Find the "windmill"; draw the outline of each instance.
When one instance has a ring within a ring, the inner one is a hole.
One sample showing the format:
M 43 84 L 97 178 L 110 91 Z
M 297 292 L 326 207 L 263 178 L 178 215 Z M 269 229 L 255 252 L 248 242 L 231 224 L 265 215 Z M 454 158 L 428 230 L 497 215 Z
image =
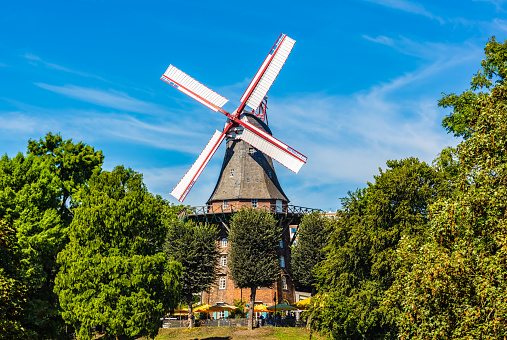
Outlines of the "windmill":
M 281 34 L 252 80 L 241 98 L 241 103 L 237 109 L 230 114 L 221 108 L 228 100 L 197 81 L 172 65 L 171 64 L 161 78 L 161 79 L 214 111 L 223 113 L 227 118 L 226 124 L 220 133 L 217 129 L 204 149 L 191 167 L 176 186 L 170 193 L 179 201 L 183 201 L 215 152 L 226 137 L 241 140 L 270 157 L 294 172 L 297 173 L 306 161 L 306 157 L 250 122 L 246 114 L 245 107 L 250 107 L 252 111 L 256 110 L 264 99 L 267 93 L 287 59 L 296 41 L 283 34 Z

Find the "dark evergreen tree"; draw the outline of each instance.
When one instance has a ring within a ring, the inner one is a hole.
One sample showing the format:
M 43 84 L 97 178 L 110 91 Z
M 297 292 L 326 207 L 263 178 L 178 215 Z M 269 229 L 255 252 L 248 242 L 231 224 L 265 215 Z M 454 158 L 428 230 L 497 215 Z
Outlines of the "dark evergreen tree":
M 91 177 L 87 187 L 82 187 L 76 196 L 79 205 L 74 211 L 74 217 L 69 229 L 70 241 L 65 248 L 58 256 L 58 262 L 61 267 L 56 278 L 55 291 L 59 297 L 65 321 L 74 325 L 80 339 L 91 339 L 90 329 L 95 326 L 103 325 L 108 337 L 120 338 L 146 335 L 154 337 L 160 328 L 160 319 L 168 309 L 176 306 L 179 300 L 181 265 L 176 262 L 168 262 L 162 248 L 167 231 L 162 220 L 162 204 L 148 192 L 142 181 L 142 176 L 132 170 L 117 166 L 112 172 L 102 172 Z
M 211 225 L 195 224 L 192 222 L 185 223 L 178 221 L 169 226 L 169 229 L 164 247 L 168 257 L 182 264 L 181 285 L 181 298 L 188 306 L 188 314 L 189 328 L 194 328 L 193 300 L 192 302 L 193 294 L 201 292 L 209 288 L 216 281 L 218 273 L 218 265 L 219 251 L 216 243 L 217 237 L 217 231 L 216 227 Z
M 325 258 L 323 250 L 327 243 L 329 232 L 328 226 L 331 221 L 319 212 L 313 212 L 304 216 L 297 229 L 297 240 L 291 251 L 291 266 L 294 279 L 297 285 L 311 288 L 312 292 L 312 296 L 315 295 L 315 289 L 316 279 L 314 270 L 317 264 Z
M 229 238 L 231 245 L 229 252 L 229 266 L 232 278 L 238 288 L 250 288 L 250 296 L 248 328 L 253 330 L 253 311 L 257 287 L 270 287 L 281 275 L 280 259 L 278 254 L 278 250 L 281 239 L 281 231 L 271 213 L 261 209 L 249 208 L 243 208 L 235 213 L 231 219 L 230 226 Z

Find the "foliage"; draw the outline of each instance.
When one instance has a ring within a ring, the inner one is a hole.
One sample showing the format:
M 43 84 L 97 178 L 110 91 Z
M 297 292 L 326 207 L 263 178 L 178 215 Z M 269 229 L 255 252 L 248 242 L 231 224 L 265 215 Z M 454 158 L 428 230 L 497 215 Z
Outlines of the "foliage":
M 249 329 L 252 329 L 253 307 L 254 307 L 256 290 L 257 287 L 270 287 L 281 274 L 280 261 L 278 253 L 279 244 L 281 239 L 281 231 L 276 222 L 275 218 L 268 212 L 262 209 L 248 208 L 243 208 L 235 213 L 231 219 L 230 226 L 229 238 L 231 245 L 229 252 L 229 267 L 231 276 L 237 287 L 242 288 L 251 288 L 250 300 Z
M 76 196 L 79 205 L 74 211 L 74 218 L 70 226 L 70 242 L 58 256 L 58 263 L 62 266 L 56 278 L 55 292 L 58 294 L 63 312 L 63 318 L 74 326 L 80 339 L 90 339 L 89 328 L 103 324 L 109 337 L 135 336 L 146 335 L 153 336 L 157 333 L 160 326 L 159 318 L 170 308 L 174 308 L 178 304 L 180 286 L 178 280 L 181 273 L 181 265 L 176 262 L 168 262 L 162 248 L 167 230 L 162 221 L 162 204 L 148 192 L 142 181 L 142 176 L 134 171 L 118 166 L 111 172 L 102 172 L 91 177 L 88 186 L 82 187 Z
M 454 111 L 443 119 L 442 125 L 448 132 L 452 132 L 456 136 L 460 136 L 466 139 L 471 137 L 471 135 L 474 131 L 471 122 L 473 115 L 474 105 L 479 101 L 484 100 L 488 93 L 478 92 L 478 90 L 489 89 L 496 84 L 503 84 L 507 76 L 507 39 L 503 44 L 496 41 L 495 37 L 492 37 L 486 45 L 485 50 L 486 59 L 481 62 L 482 69 L 477 72 L 472 79 L 470 89 L 465 90 L 460 96 L 454 93 L 448 94 L 442 94 L 443 96 L 439 101 L 438 105 L 444 108 L 451 107 Z
M 189 328 L 193 327 L 192 297 L 194 293 L 199 293 L 209 288 L 216 281 L 218 273 L 218 264 L 219 252 L 216 244 L 217 234 L 216 226 L 197 224 L 190 222 L 184 223 L 180 221 L 175 221 L 169 227 L 165 244 L 164 249 L 168 256 L 178 262 L 182 264 L 181 285 L 181 297 L 187 304 L 189 308 Z
M 349 197 L 342 200 L 343 209 L 339 212 L 326 250 L 326 259 L 319 264 L 317 271 L 319 293 L 312 301 L 309 316 L 309 321 L 313 329 L 329 333 L 334 339 L 396 339 L 397 329 L 390 312 L 383 304 L 386 290 L 393 284 L 395 268 L 393 258 L 401 238 L 420 239 L 428 223 L 427 207 L 442 191 L 443 175 L 430 166 L 412 157 L 399 161 L 387 161 L 388 170 L 374 177 L 375 183 L 368 183 L 368 187 L 349 194 Z
M 19 262 L 19 255 L 16 243 L 16 237 L 14 229 L 8 225 L 5 221 L 0 220 L 0 339 L 28 339 L 34 336 L 34 334 L 25 329 L 21 323 L 23 310 L 22 307 L 25 303 L 26 288 L 15 265 Z
M 459 169 L 459 179 L 456 192 L 452 197 L 440 200 L 431 207 L 431 227 L 428 241 L 420 247 L 405 239 L 397 255 L 397 260 L 405 265 L 399 269 L 397 284 L 392 287 L 390 297 L 391 307 L 399 309 L 396 314 L 402 339 L 502 339 L 507 333 L 507 266 L 506 262 L 507 246 L 506 200 L 507 196 L 507 85 L 504 81 L 507 68 L 507 43 L 497 44 L 493 38 L 486 46 L 486 59 L 482 63 L 484 74 L 475 75 L 472 83 L 484 84 L 492 90 L 474 98 L 467 112 L 466 127 L 470 134 L 468 138 L 458 145 Z M 495 85 L 488 82 L 492 74 L 499 78 Z
M 292 247 L 291 258 L 291 266 L 294 279 L 297 285 L 312 287 L 312 295 L 316 294 L 314 287 L 316 281 L 314 270 L 317 264 L 324 259 L 324 252 L 322 251 L 327 244 L 327 241 L 329 232 L 328 228 L 329 220 L 319 212 L 314 212 L 304 216 L 297 230 L 297 243 Z
M 24 327 L 37 333 L 39 338 L 52 338 L 65 337 L 64 323 L 59 313 L 58 299 L 53 292 L 54 280 L 58 268 L 56 257 L 68 241 L 67 231 L 72 217 L 70 199 L 79 187 L 85 184 L 92 172 L 99 171 L 103 158 L 100 151 L 96 152 L 90 147 L 82 143 L 75 144 L 70 140 L 63 140 L 60 135 L 49 134 L 38 142 L 30 141 L 27 157 L 20 153 L 11 159 L 5 155 L 0 160 L 0 217 L 9 222 L 15 228 L 20 255 L 19 266 L 27 288 L 26 297 L 27 303 L 23 305 L 25 318 L 23 322 Z
M 245 318 L 246 316 L 245 308 L 247 307 L 247 302 L 241 299 L 234 299 L 233 304 L 233 305 L 238 308 L 230 312 L 229 313 L 230 317 L 239 319 L 240 318 Z

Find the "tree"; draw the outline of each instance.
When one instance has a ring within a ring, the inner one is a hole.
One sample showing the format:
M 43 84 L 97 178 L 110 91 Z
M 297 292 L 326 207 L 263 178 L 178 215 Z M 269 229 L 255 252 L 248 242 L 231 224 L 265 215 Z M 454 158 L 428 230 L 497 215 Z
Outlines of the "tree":
M 276 222 L 275 218 L 268 212 L 262 209 L 248 208 L 243 208 L 235 213 L 231 219 L 229 237 L 231 244 L 229 252 L 229 267 L 232 278 L 236 285 L 240 288 L 250 288 L 250 299 L 249 310 L 248 329 L 253 329 L 253 310 L 255 302 L 256 287 L 270 287 L 277 279 L 281 273 L 280 261 L 278 253 L 279 244 L 281 240 L 281 231 Z
M 16 242 L 15 230 L 4 221 L 0 219 L 0 339 L 28 339 L 34 336 L 34 334 L 25 329 L 22 324 L 23 310 L 22 306 L 25 304 L 26 287 L 23 282 L 17 266 L 19 262 L 19 254 Z
M 292 247 L 291 258 L 291 265 L 292 271 L 296 284 L 304 286 L 311 287 L 312 291 L 312 296 L 315 295 L 315 288 L 316 280 L 314 270 L 317 264 L 325 258 L 323 250 L 327 243 L 328 236 L 329 232 L 328 228 L 329 220 L 319 212 L 314 212 L 304 216 L 297 230 L 297 243 Z
M 20 153 L 11 159 L 5 155 L 0 160 L 0 217 L 12 225 L 16 231 L 17 243 L 20 255 L 19 266 L 27 288 L 23 314 L 27 316 L 22 322 L 23 326 L 36 332 L 34 337 L 45 338 L 54 338 L 65 337 L 65 325 L 60 313 L 58 299 L 53 291 L 55 276 L 58 270 L 57 255 L 68 241 L 68 227 L 72 219 L 72 196 L 88 179 L 94 171 L 99 171 L 103 158 L 102 153 L 80 142 L 76 144 L 69 140 L 63 140 L 61 136 L 48 133 L 45 138 L 38 141 L 29 141 L 28 152 L 26 156 Z
M 505 79 L 507 68 L 507 41 L 501 45 L 492 38 L 485 47 L 486 59 L 481 62 L 482 68 L 472 79 L 472 88 L 476 83 L 491 91 L 475 94 L 465 113 L 455 108 L 455 115 L 463 115 L 464 129 L 470 133 L 457 148 L 459 178 L 454 195 L 436 202 L 430 209 L 431 223 L 427 241 L 422 245 L 414 244 L 408 240 L 404 242 L 397 256 L 398 261 L 405 264 L 398 272 L 397 284 L 391 290 L 391 307 L 397 309 L 396 313 L 401 338 L 422 339 L 503 339 L 507 333 L 507 265 L 506 261 L 507 249 L 507 140 L 507 86 Z M 491 81 L 492 77 L 497 79 L 494 86 Z
M 507 65 L 506 63 L 507 39 L 503 44 L 496 41 L 494 36 L 486 43 L 485 51 L 486 59 L 481 61 L 482 70 L 479 70 L 472 78 L 470 89 L 465 90 L 460 96 L 453 93 L 446 95 L 443 92 L 443 96 L 439 101 L 438 105 L 445 108 L 450 107 L 454 110 L 448 116 L 443 119 L 442 125 L 448 132 L 452 132 L 456 136 L 460 136 L 466 139 L 469 138 L 474 131 L 471 124 L 475 104 L 480 101 L 485 99 L 487 92 L 482 92 L 482 88 L 488 90 L 496 84 L 500 85 L 504 83 L 507 77 Z
M 162 204 L 148 192 L 142 181 L 142 175 L 131 170 L 118 166 L 111 172 L 104 172 L 92 175 L 87 186 L 82 187 L 76 196 L 78 204 L 69 231 L 70 241 L 58 256 L 58 262 L 61 267 L 56 278 L 55 291 L 58 295 L 63 312 L 63 319 L 74 326 L 80 339 L 91 339 L 90 328 L 101 325 L 105 328 L 108 337 L 120 338 L 146 335 L 154 337 L 160 326 L 159 318 L 163 316 L 166 310 L 175 307 L 179 299 L 181 265 L 176 262 L 168 262 L 162 248 L 167 231 L 162 220 Z
M 385 293 L 394 282 L 396 266 L 392 263 L 401 238 L 421 239 L 428 224 L 427 206 L 442 192 L 442 173 L 412 157 L 399 161 L 387 161 L 388 168 L 385 172 L 381 170 L 374 183 L 368 183 L 368 187 L 349 194 L 349 197 L 342 200 L 342 209 L 338 214 L 326 250 L 326 258 L 318 266 L 317 271 L 319 293 L 314 297 L 309 316 L 309 322 L 312 328 L 329 334 L 335 339 L 397 339 L 397 328 L 390 312 L 384 305 Z
M 217 234 L 217 230 L 215 226 L 196 224 L 190 221 L 186 223 L 179 221 L 169 226 L 166 241 L 164 249 L 169 257 L 182 264 L 181 285 L 181 298 L 188 304 L 188 314 L 189 328 L 193 328 L 194 324 L 193 305 L 192 300 L 193 294 L 201 292 L 209 288 L 216 281 L 218 273 L 218 264 L 219 252 L 216 244 Z

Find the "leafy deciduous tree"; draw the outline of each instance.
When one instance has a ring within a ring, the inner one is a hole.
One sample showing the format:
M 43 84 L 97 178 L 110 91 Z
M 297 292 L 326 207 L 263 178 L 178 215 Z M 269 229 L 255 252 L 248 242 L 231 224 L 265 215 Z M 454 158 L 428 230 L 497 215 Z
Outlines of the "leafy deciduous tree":
M 112 172 L 103 172 L 92 176 L 87 187 L 82 187 L 76 196 L 80 204 L 74 211 L 74 218 L 70 226 L 70 242 L 58 256 L 58 262 L 61 268 L 56 277 L 55 292 L 59 295 L 63 318 L 74 326 L 80 339 L 92 339 L 89 331 L 92 326 L 104 325 L 107 335 L 119 338 L 145 335 L 154 336 L 160 327 L 159 319 L 167 309 L 176 307 L 179 298 L 181 266 L 178 262 L 168 262 L 162 248 L 167 231 L 162 221 L 161 203 L 148 192 L 142 181 L 142 176 L 132 170 L 117 166 Z
M 72 217 L 70 209 L 73 205 L 69 200 L 74 192 L 87 181 L 92 172 L 100 170 L 103 158 L 102 153 L 82 143 L 75 144 L 70 140 L 63 140 L 60 135 L 49 134 L 38 142 L 30 141 L 27 156 L 20 154 L 11 159 L 5 155 L 0 160 L 0 217 L 6 220 L 14 227 L 21 256 L 19 265 L 27 286 L 25 310 L 23 314 L 27 316 L 23 321 L 24 327 L 35 331 L 34 337 L 44 338 L 53 338 L 66 337 L 63 319 L 60 317 L 58 298 L 53 291 L 55 275 L 58 270 L 56 257 L 68 241 L 67 230 Z
M 248 328 L 253 330 L 253 311 L 257 287 L 268 287 L 272 285 L 280 275 L 281 271 L 278 249 L 281 238 L 281 231 L 276 222 L 275 218 L 268 212 L 262 209 L 248 208 L 243 208 L 235 213 L 231 219 L 229 237 L 231 244 L 229 252 L 229 266 L 232 278 L 236 285 L 240 288 L 250 288 L 250 298 Z
M 449 198 L 440 200 L 431 207 L 431 225 L 427 242 L 421 246 L 406 239 L 397 256 L 398 261 L 403 264 L 398 272 L 398 279 L 390 291 L 391 306 L 398 309 L 396 314 L 401 338 L 420 339 L 503 339 L 507 333 L 507 204 L 507 85 L 504 80 L 507 74 L 507 41 L 503 44 L 498 43 L 492 38 L 485 47 L 486 59 L 482 61 L 482 69 L 472 78 L 472 88 L 480 86 L 490 89 L 490 92 L 477 93 L 469 103 L 466 112 L 455 106 L 453 115 L 462 116 L 465 131 L 469 133 L 466 140 L 458 145 L 456 154 L 459 158 L 458 179 L 455 193 Z M 495 86 L 490 80 L 497 78 Z
M 319 292 L 313 300 L 313 305 L 310 310 L 310 323 L 314 329 L 327 332 L 335 339 L 393 339 L 397 337 L 397 329 L 390 312 L 384 305 L 385 292 L 393 284 L 396 267 L 393 266 L 393 259 L 401 237 L 420 239 L 428 225 L 427 207 L 441 192 L 442 175 L 432 167 L 414 158 L 409 158 L 399 161 L 387 161 L 388 170 L 375 176 L 375 183 L 368 183 L 368 187 L 351 194 L 342 202 L 343 208 L 338 214 L 326 251 L 326 259 L 319 264 L 317 271 Z

